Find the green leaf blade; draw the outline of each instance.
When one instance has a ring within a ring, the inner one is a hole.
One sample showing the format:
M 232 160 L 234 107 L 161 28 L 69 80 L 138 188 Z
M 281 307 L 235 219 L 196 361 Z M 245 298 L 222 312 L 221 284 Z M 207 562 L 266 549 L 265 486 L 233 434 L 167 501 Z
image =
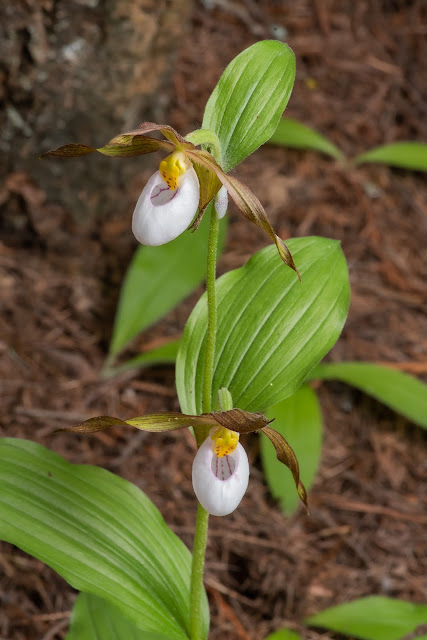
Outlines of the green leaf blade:
M 139 247 L 134 255 L 123 284 L 116 316 L 110 347 L 110 355 L 114 357 L 138 334 L 162 317 L 171 310 L 204 280 L 206 269 L 206 256 L 209 228 L 208 220 L 210 212 L 206 212 L 198 231 L 193 234 L 187 231 L 170 243 L 156 247 Z M 226 220 L 220 222 L 220 248 L 224 244 L 226 229 Z
M 301 640 L 301 638 L 299 634 L 290 630 L 284 629 L 273 632 L 275 633 L 269 635 L 265 640 Z
M 306 619 L 307 625 L 323 627 L 348 635 L 354 636 L 363 640 L 399 640 L 414 631 L 420 625 L 427 623 L 427 605 L 414 604 L 406 601 L 379 596 L 371 596 L 333 607 Z
M 70 628 L 65 640 L 168 640 L 166 636 L 155 633 L 141 631 L 133 624 L 115 607 L 101 598 L 85 593 L 80 593 L 75 602 L 70 623 Z
M 361 362 L 345 362 L 341 363 L 327 363 L 319 365 L 310 374 L 310 379 L 337 380 L 351 385 L 372 396 L 387 406 L 421 426 L 427 429 L 427 385 L 416 378 L 409 375 L 385 366 Z
M 301 636 L 297 633 L 295 631 L 291 631 L 288 629 L 280 629 L 280 631 L 276 631 L 265 638 L 265 640 L 301 640 Z
M 357 165 L 364 163 L 379 163 L 386 164 L 393 167 L 422 171 L 427 171 L 427 144 L 419 142 L 407 142 L 403 141 L 380 146 L 359 155 L 352 161 Z
M 347 314 L 349 301 L 349 287 L 346 263 L 338 242 L 314 237 L 289 240 L 288 245 L 302 274 L 302 285 L 294 273 L 283 267 L 274 247 L 268 247 L 255 254 L 244 267 L 226 274 L 217 280 L 218 323 L 212 397 L 216 403 L 218 390 L 223 387 L 229 388 L 235 406 L 250 411 L 263 411 L 292 394 L 300 385 L 309 372 L 333 345 L 339 336 Z M 187 323 L 177 356 L 176 374 L 178 395 L 183 413 L 201 413 L 202 378 L 207 320 L 206 296 L 202 296 Z
M 256 43 L 238 55 L 226 68 L 206 105 L 202 128 L 211 130 L 218 136 L 222 150 L 222 167 L 226 173 L 269 139 L 277 126 L 289 99 L 295 78 L 295 56 L 286 44 L 271 40 Z
M 271 421 L 274 417 L 274 429 L 283 435 L 292 447 L 298 460 L 299 464 L 301 479 L 307 490 L 311 487 L 320 461 L 322 442 L 322 418 L 320 406 L 315 392 L 308 385 L 303 385 L 291 396 L 266 411 L 266 415 Z M 260 443 L 263 468 L 270 489 L 273 496 L 280 500 L 281 508 L 288 517 L 296 511 L 299 501 L 292 476 L 286 468 L 277 460 L 275 451 L 266 438 L 261 437 Z
M 159 633 L 173 640 L 185 640 L 188 636 L 189 613 L 188 608 L 190 565 L 190 555 L 187 549 L 165 524 L 159 512 L 145 495 L 130 483 L 102 469 L 84 465 L 71 465 L 59 456 L 32 442 L 5 438 L 0 441 L 0 538 L 15 545 L 45 562 L 66 579 L 73 587 L 104 598 L 115 606 L 142 630 Z M 209 618 L 206 606 L 203 611 L 205 624 Z
M 281 119 L 277 128 L 271 137 L 268 142 L 276 145 L 299 149 L 306 149 L 318 151 L 326 154 L 337 160 L 343 159 L 344 155 L 338 148 L 325 137 L 315 130 L 293 119 L 287 117 Z

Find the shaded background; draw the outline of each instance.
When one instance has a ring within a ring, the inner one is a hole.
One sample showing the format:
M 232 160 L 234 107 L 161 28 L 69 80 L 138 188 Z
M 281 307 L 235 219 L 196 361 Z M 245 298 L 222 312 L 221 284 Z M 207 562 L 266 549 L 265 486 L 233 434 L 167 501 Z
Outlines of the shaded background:
M 118 160 L 93 156 L 69 161 L 39 162 L 38 153 L 72 140 L 100 146 L 117 133 L 151 119 L 170 123 L 184 134 L 200 125 L 205 104 L 226 64 L 244 48 L 263 38 L 285 39 L 297 58 L 297 77 L 287 114 L 327 134 L 349 157 L 384 142 L 407 139 L 427 141 L 427 9 L 424 0 L 371 2 L 210 0 L 189 2 L 181 0 L 21 0 L 0 9 L 0 54 L 2 181 L 0 189 L 1 435 L 31 438 L 48 446 L 72 461 L 102 465 L 134 482 L 151 497 L 175 532 L 190 546 L 196 506 L 190 480 L 194 443 L 183 434 L 156 435 L 112 430 L 89 437 L 50 434 L 52 430 L 100 414 L 127 416 L 177 408 L 173 368 L 148 369 L 103 382 L 98 375 L 106 354 L 120 285 L 136 244 L 130 230 L 131 211 L 142 187 L 161 157 Z M 280 625 L 296 629 L 304 616 L 356 597 L 378 593 L 424 603 L 427 590 L 425 549 L 427 459 L 424 433 L 402 418 L 350 388 L 337 383 L 318 385 L 325 420 L 325 444 L 321 468 L 311 495 L 311 517 L 300 512 L 287 522 L 270 496 L 261 471 L 257 436 L 245 439 L 252 467 L 250 487 L 239 509 L 227 519 L 212 518 L 206 576 L 212 614 L 212 639 L 261 640 Z M 349 264 L 353 299 L 346 328 L 328 359 L 386 362 L 425 378 L 427 373 L 426 262 L 425 258 L 427 197 L 425 175 L 374 166 L 347 168 L 317 154 L 265 147 L 239 166 L 236 172 L 259 197 L 282 238 L 314 234 L 340 239 Z M 10 545 L 0 545 L 0 636 L 6 640 L 56 640 L 64 638 L 75 593 L 55 573 Z M 227 250 L 220 262 L 220 273 L 243 264 L 252 253 L 266 244 L 263 233 L 232 209 Z M 193 306 L 203 288 L 132 344 L 132 354 L 181 332 Z M 338 637 L 309 631 L 309 640 Z

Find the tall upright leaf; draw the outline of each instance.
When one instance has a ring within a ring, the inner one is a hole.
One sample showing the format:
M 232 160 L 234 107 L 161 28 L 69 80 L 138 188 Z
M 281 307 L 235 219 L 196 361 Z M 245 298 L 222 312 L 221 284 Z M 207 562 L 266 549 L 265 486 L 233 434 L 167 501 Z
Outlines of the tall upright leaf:
M 189 626 L 189 591 L 191 556 L 188 550 L 166 525 L 156 507 L 137 487 L 105 470 L 87 465 L 72 465 L 59 456 L 39 445 L 30 441 L 6 438 L 0 440 L 0 538 L 15 545 L 50 565 L 75 588 L 101 597 L 116 607 L 143 631 L 160 633 L 170 640 L 187 640 Z M 208 616 L 207 604 L 204 600 L 203 619 L 207 636 Z
M 234 406 L 251 411 L 262 411 L 290 396 L 300 385 L 309 372 L 331 348 L 339 336 L 347 314 L 349 302 L 349 286 L 346 262 L 338 242 L 323 238 L 312 237 L 289 240 L 288 244 L 302 277 L 301 284 L 294 272 L 284 267 L 274 247 L 268 247 L 255 254 L 244 267 L 227 273 L 217 280 L 218 328 L 216 342 L 213 382 L 213 398 L 215 403 L 219 388 L 227 387 L 232 394 Z M 194 309 L 187 323 L 177 356 L 176 377 L 178 394 L 183 413 L 201 413 L 202 384 L 207 323 L 207 305 L 205 294 Z
M 266 414 L 267 418 L 274 419 L 274 428 L 283 435 L 292 447 L 298 460 L 299 464 L 301 479 L 308 491 L 312 483 L 320 461 L 322 442 L 322 418 L 320 406 L 315 392 L 307 385 L 303 385 L 293 394 L 281 402 L 267 409 Z M 298 496 L 294 489 L 294 481 L 288 469 L 277 460 L 276 452 L 266 438 L 261 438 L 260 443 L 263 468 L 267 481 L 273 496 L 280 500 L 281 507 L 286 515 L 291 515 L 297 508 L 299 501 Z
M 218 136 L 222 151 L 222 168 L 227 172 L 267 141 L 273 133 L 288 102 L 292 90 L 295 77 L 295 58 L 291 49 L 285 44 L 275 40 L 258 42 L 242 52 L 228 65 L 209 99 L 205 109 L 202 127 L 211 130 Z

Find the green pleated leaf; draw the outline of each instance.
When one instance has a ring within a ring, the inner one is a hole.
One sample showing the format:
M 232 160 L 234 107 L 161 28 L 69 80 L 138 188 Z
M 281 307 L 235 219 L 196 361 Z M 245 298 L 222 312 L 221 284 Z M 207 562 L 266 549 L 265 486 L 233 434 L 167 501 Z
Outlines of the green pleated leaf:
M 349 301 L 349 286 L 346 262 L 338 242 L 324 238 L 313 237 L 289 240 L 288 244 L 303 278 L 301 284 L 292 271 L 284 267 L 274 247 L 268 247 L 255 254 L 244 267 L 227 273 L 217 280 L 218 326 L 215 355 L 212 398 L 216 401 L 219 388 L 226 387 L 232 395 L 234 406 L 251 411 L 263 411 L 294 393 L 309 372 L 331 348 L 339 336 L 347 314 Z M 207 318 L 206 293 L 199 301 L 188 320 L 177 356 L 176 375 L 177 388 L 182 411 L 191 414 L 202 413 L 202 386 Z
M 333 607 L 308 618 L 306 622 L 311 626 L 322 627 L 329 629 L 364 640 L 401 640 L 405 636 L 416 630 L 418 626 L 427 624 L 427 605 L 414 604 L 401 600 L 378 596 L 371 596 Z M 417 640 L 426 640 L 427 634 L 417 636 Z
M 157 348 L 146 351 L 128 360 L 119 366 L 110 368 L 106 368 L 103 372 L 103 377 L 110 377 L 123 372 L 139 368 L 144 368 L 163 365 L 174 364 L 176 360 L 177 353 L 179 345 L 179 338 L 166 343 Z
M 352 385 L 377 399 L 389 407 L 421 426 L 427 429 L 427 385 L 416 378 L 396 370 L 383 366 L 369 363 L 357 362 L 346 362 L 342 363 L 321 364 L 310 373 L 310 379 L 336 380 Z
M 166 636 L 155 633 L 141 631 L 131 622 L 116 608 L 111 604 L 100 598 L 86 593 L 80 593 L 76 599 L 70 623 L 70 628 L 65 640 L 169 640 Z
M 285 629 L 274 632 L 274 633 L 269 635 L 265 640 L 300 640 L 300 636 L 298 633 Z M 67 640 L 69 640 L 68 637 Z
M 293 52 L 286 44 L 271 40 L 258 42 L 242 52 L 228 65 L 209 99 L 205 109 L 202 127 L 211 130 L 218 136 L 222 151 L 222 167 L 226 173 L 270 138 L 277 126 L 290 97 L 295 77 L 295 58 Z
M 423 171 L 427 171 L 427 144 L 418 142 L 397 142 L 375 148 L 359 155 L 352 161 L 356 164 L 369 163 L 383 163 L 395 167 Z
M 292 447 L 298 460 L 301 479 L 308 491 L 311 486 L 320 461 L 322 442 L 322 419 L 320 407 L 315 393 L 308 385 L 302 385 L 292 396 L 268 409 L 265 415 L 270 419 L 275 418 L 274 427 L 279 433 L 283 435 Z M 293 478 L 286 468 L 277 460 L 274 450 L 264 437 L 260 441 L 263 467 L 267 482 L 273 496 L 280 500 L 281 507 L 285 514 L 289 516 L 297 509 L 298 499 Z
M 293 119 L 285 117 L 281 119 L 276 130 L 271 137 L 268 142 L 272 144 L 293 148 L 315 150 L 326 154 L 336 159 L 341 159 L 344 157 L 342 152 L 332 143 L 325 137 L 313 129 Z
M 209 210 L 196 233 L 185 232 L 173 241 L 158 247 L 139 247 L 136 252 L 129 267 L 122 287 L 110 348 L 110 355 L 115 356 L 139 333 L 165 315 L 196 288 L 204 280 L 206 269 L 206 262 L 209 227 Z M 220 222 L 220 248 L 224 244 L 226 232 L 226 218 Z
M 159 512 L 149 499 L 134 485 L 103 469 L 86 465 L 72 465 L 59 456 L 39 445 L 29 441 L 5 438 L 0 441 L 0 539 L 13 544 L 48 564 L 75 588 L 101 597 L 116 607 L 143 631 L 160 633 L 170 640 L 186 640 L 189 636 L 189 588 L 191 557 L 186 547 L 165 524 Z M 204 627 L 207 635 L 208 615 L 207 603 L 204 599 L 203 614 Z

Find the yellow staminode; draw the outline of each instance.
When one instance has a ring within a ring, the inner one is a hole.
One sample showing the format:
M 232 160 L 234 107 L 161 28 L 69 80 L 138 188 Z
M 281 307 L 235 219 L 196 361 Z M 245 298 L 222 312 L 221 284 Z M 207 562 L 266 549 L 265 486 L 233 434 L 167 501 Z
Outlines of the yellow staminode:
M 179 151 L 176 151 L 168 156 L 160 163 L 159 170 L 162 177 L 170 189 L 174 191 L 178 186 L 178 182 L 179 176 L 185 173 L 188 168 L 188 161 L 183 153 Z
M 224 456 L 228 455 L 233 452 L 236 448 L 238 444 L 239 440 L 239 434 L 226 428 L 222 427 L 218 427 L 212 432 L 210 437 L 214 442 L 214 451 L 216 456 L 220 458 Z

